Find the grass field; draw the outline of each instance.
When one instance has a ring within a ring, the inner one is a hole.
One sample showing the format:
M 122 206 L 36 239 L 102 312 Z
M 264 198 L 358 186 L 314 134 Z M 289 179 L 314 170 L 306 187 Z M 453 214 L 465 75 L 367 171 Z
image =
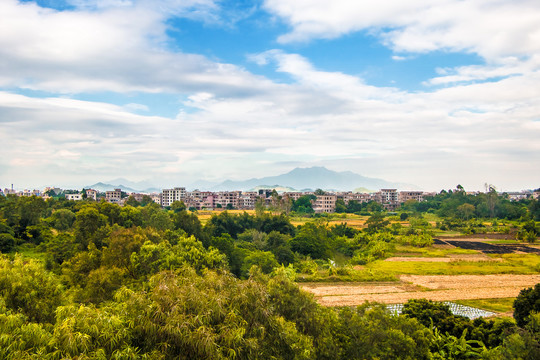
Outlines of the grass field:
M 348 226 L 353 228 L 360 229 L 364 228 L 366 220 L 370 217 L 353 214 L 334 214 L 322 219 L 328 221 L 328 226 L 336 225 L 344 223 Z M 291 217 L 291 223 L 296 226 L 300 225 L 304 225 L 305 223 L 313 221 L 313 218 L 294 216 L 296 217 Z

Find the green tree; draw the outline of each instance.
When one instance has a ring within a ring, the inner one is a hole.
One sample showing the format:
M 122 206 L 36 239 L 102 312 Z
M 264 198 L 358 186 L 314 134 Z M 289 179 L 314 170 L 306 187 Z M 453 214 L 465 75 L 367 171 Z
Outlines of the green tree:
M 533 288 L 529 288 L 521 290 L 513 305 L 514 309 L 513 316 L 518 326 L 523 327 L 528 323 L 529 317 L 532 312 L 540 312 L 540 283 L 534 286 Z
M 140 205 L 144 207 L 150 204 L 155 204 L 155 203 L 152 198 L 148 195 L 143 195 L 141 201 L 140 200 Z
M 174 212 L 176 213 L 187 210 L 187 208 L 184 202 L 182 201 L 175 201 L 170 205 L 170 209 Z
M 54 323 L 55 309 L 65 303 L 65 294 L 59 278 L 53 274 L 46 271 L 40 263 L 30 259 L 24 259 L 17 255 L 12 262 L 7 257 L 0 255 L 0 295 L 9 309 L 22 312 L 32 321 Z
M 268 274 L 270 273 L 279 265 L 274 256 L 272 252 L 267 252 L 256 250 L 249 253 L 244 259 L 242 267 L 242 271 L 245 276 L 249 274 L 249 270 L 250 270 L 252 266 L 258 266 L 263 273 Z
M 355 308 L 345 307 L 339 311 L 339 322 L 336 330 L 338 343 L 341 350 L 341 358 L 346 359 L 432 359 L 429 349 L 432 339 L 430 331 L 415 320 L 400 316 L 392 316 L 383 304 L 368 304 Z
M 94 206 L 85 206 L 76 214 L 76 218 L 74 224 L 74 230 L 76 241 L 81 245 L 81 249 L 86 249 L 92 241 L 96 246 L 100 247 L 106 234 L 101 231 L 107 224 L 107 217 L 99 212 Z
M 53 212 L 50 218 L 52 227 L 58 230 L 66 230 L 71 229 L 76 219 L 76 215 L 71 210 L 67 209 L 58 209 Z
M 174 229 L 184 230 L 187 235 L 192 235 L 204 243 L 208 243 L 208 236 L 203 228 L 201 223 L 199 219 L 195 214 L 185 211 L 175 212 L 172 218 Z
M 7 233 L 0 233 L 0 253 L 8 253 L 15 247 L 16 241 L 12 234 Z
M 319 222 L 308 222 L 300 228 L 297 235 L 290 242 L 292 250 L 301 254 L 310 256 L 316 259 L 328 258 L 330 255 L 330 243 L 329 232 L 326 224 Z
M 141 205 L 131 194 L 127 199 L 124 204 L 127 205 L 134 207 L 137 207 Z
M 171 218 L 167 212 L 159 210 L 151 214 L 147 221 L 147 225 L 156 229 L 157 230 L 169 230 L 174 228 L 173 222 Z M 179 223 L 177 223 L 178 228 L 188 227 Z
M 343 213 L 347 212 L 347 207 L 343 199 L 337 199 L 335 205 L 335 212 L 338 213 Z
M 314 213 L 314 212 L 312 204 L 312 200 L 313 200 L 317 199 L 315 195 L 305 195 L 297 199 L 294 203 L 293 201 L 292 210 L 298 213 L 310 214 Z
M 300 333 L 292 322 L 286 320 L 275 311 L 269 302 L 268 293 L 263 283 L 253 276 L 248 281 L 240 281 L 228 274 L 221 274 L 209 271 L 203 276 L 198 276 L 194 270 L 184 269 L 175 274 L 166 271 L 150 280 L 150 291 L 136 293 L 125 290 L 120 292 L 117 297 L 124 305 L 131 317 L 139 319 L 133 323 L 134 342 L 143 354 L 158 350 L 164 359 L 178 358 L 201 359 L 213 358 L 222 359 L 228 358 L 251 359 L 312 359 L 314 352 L 313 345 L 309 337 Z
M 52 237 L 49 241 L 41 245 L 41 246 L 45 248 L 48 260 L 51 264 L 47 265 L 50 267 L 54 267 L 60 265 L 65 261 L 73 257 L 77 252 L 78 246 L 73 235 L 69 233 L 61 233 L 56 236 Z
M 465 203 L 457 207 L 457 212 L 460 216 L 462 219 L 466 220 L 470 219 L 473 215 L 475 211 L 475 206 L 471 204 Z
M 150 241 L 156 243 L 160 241 L 160 237 L 159 234 L 151 229 L 133 228 L 128 229 L 120 229 L 112 232 L 106 241 L 106 248 L 104 246 L 102 260 L 104 266 L 114 266 L 124 271 L 133 278 L 137 278 L 136 273 L 131 262 L 131 257 L 133 253 L 138 253 L 145 242 Z
M 380 212 L 375 212 L 374 214 L 367 219 L 365 225 L 366 223 L 367 227 L 366 231 L 371 234 L 382 231 L 383 230 L 388 226 L 390 222 L 389 221 L 385 219 L 384 213 Z
M 263 215 L 266 210 L 266 205 L 265 200 L 261 197 L 256 198 L 255 207 L 256 216 L 258 217 Z

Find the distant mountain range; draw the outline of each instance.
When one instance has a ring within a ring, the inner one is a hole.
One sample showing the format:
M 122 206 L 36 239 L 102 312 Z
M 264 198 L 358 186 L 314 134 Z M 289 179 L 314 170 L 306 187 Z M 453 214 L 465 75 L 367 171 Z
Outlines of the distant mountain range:
M 122 181 L 115 180 L 106 182 L 108 183 L 99 182 L 89 186 L 85 186 L 86 189 L 93 189 L 97 190 L 101 192 L 110 191 L 116 189 L 120 189 L 125 192 L 131 193 L 135 192 L 148 193 L 158 193 L 162 191 L 162 189 L 150 186 L 148 187 L 143 187 L 138 183 L 134 183 L 124 179 L 119 179 Z
M 318 189 L 342 191 L 359 191 L 363 192 L 376 191 L 382 188 L 395 188 L 403 190 L 418 190 L 417 186 L 409 184 L 391 182 L 381 179 L 366 177 L 349 171 L 341 172 L 332 171 L 324 167 L 312 167 L 308 168 L 296 168 L 286 174 L 261 178 L 254 178 L 247 180 L 239 181 L 227 180 L 217 184 L 203 180 L 197 181 L 189 185 L 179 184 L 174 186 L 185 186 L 190 190 L 194 189 L 216 191 L 226 191 L 239 190 L 243 191 L 256 190 L 264 188 L 275 188 L 282 191 L 306 191 Z M 120 178 L 103 183 L 101 182 L 85 187 L 103 191 L 119 188 L 127 192 L 158 192 L 162 190 L 145 181 L 139 182 L 132 182 L 126 179 Z
M 255 188 L 264 184 L 274 184 L 281 187 L 286 187 L 301 190 L 314 190 L 319 188 L 325 190 L 331 190 L 350 191 L 359 188 L 378 190 L 382 188 L 393 188 L 414 190 L 419 187 L 409 184 L 397 183 L 375 178 L 366 177 L 349 171 L 341 172 L 332 171 L 324 167 L 312 167 L 308 168 L 296 168 L 285 174 L 261 178 L 255 178 L 243 181 L 236 181 L 228 180 L 212 187 L 210 190 L 218 191 L 237 190 L 247 190 Z

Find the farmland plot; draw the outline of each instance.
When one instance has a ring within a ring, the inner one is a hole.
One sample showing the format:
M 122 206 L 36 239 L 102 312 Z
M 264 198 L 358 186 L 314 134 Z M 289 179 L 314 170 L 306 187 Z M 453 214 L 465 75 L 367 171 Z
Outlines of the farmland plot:
M 301 285 L 303 289 L 313 293 L 321 305 L 328 306 L 348 306 L 359 305 L 367 301 L 373 301 L 391 304 L 403 303 L 410 299 L 417 299 L 424 298 L 435 301 L 444 301 L 516 297 L 523 288 L 530 287 L 540 282 L 540 275 L 513 275 L 499 274 L 497 275 L 401 275 L 399 283 L 387 283 L 369 284 L 365 283 L 351 284 L 337 284 L 307 283 Z

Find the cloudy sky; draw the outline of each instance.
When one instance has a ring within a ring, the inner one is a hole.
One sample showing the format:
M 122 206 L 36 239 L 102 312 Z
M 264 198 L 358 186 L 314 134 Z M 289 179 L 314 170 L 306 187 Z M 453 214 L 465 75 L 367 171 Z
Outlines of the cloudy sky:
M 540 1 L 536 0 L 389 0 L 367 1 L 335 0 L 32 0 L 0 0 L 0 187 L 37 188 L 50 185 L 76 187 L 121 177 L 135 181 L 148 180 L 158 186 L 188 185 L 196 179 L 219 180 L 279 175 L 296 167 L 323 166 L 336 171 L 348 170 L 371 177 L 414 184 L 426 190 L 440 190 L 462 185 L 468 190 L 482 189 L 487 182 L 504 191 L 540 187 Z

